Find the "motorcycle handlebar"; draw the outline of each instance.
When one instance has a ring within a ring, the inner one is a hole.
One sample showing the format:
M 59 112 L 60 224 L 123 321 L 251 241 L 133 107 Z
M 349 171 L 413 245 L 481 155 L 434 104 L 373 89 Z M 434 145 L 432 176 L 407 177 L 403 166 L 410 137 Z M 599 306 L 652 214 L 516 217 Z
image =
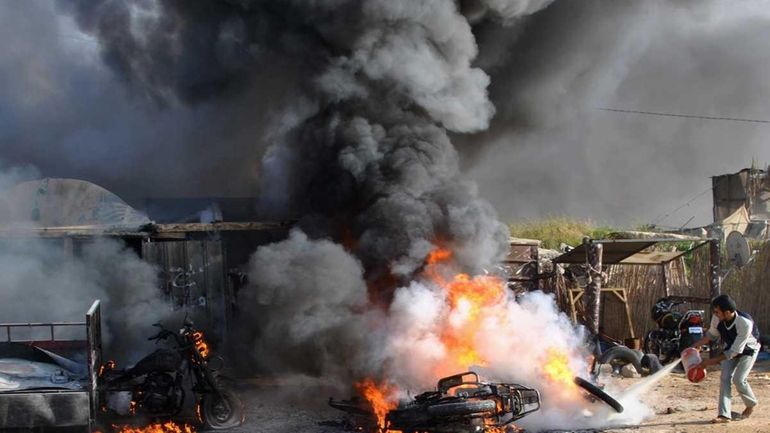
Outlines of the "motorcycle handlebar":
M 152 337 L 148 337 L 148 341 L 156 340 L 156 342 L 162 339 L 166 339 L 169 335 L 173 334 L 169 331 L 164 329 L 159 332 L 159 333 Z

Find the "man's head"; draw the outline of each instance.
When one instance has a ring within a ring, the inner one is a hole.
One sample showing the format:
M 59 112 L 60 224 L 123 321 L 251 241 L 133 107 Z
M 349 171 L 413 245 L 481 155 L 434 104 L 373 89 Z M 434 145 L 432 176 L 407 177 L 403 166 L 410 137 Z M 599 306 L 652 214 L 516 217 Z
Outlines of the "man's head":
M 728 320 L 732 319 L 735 313 L 737 307 L 735 302 L 730 296 L 726 294 L 721 295 L 716 297 L 712 300 L 711 305 L 713 314 L 720 320 Z

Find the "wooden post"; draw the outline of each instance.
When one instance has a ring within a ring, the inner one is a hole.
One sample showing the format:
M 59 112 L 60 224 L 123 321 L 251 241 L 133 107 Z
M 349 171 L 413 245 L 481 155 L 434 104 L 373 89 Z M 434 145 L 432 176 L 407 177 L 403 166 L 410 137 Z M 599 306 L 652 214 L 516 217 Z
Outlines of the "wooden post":
M 709 280 L 710 284 L 710 294 L 712 298 L 721 295 L 721 280 L 720 276 L 721 266 L 720 243 L 720 239 L 711 239 L 709 242 L 710 257 L 709 262 L 709 268 L 710 276 Z
M 573 322 L 573 323 L 577 324 L 577 313 L 576 309 L 575 300 L 572 289 L 568 288 L 567 290 L 568 294 L 568 297 L 570 305 L 570 315 Z M 10 336 L 8 340 L 10 343 Z
M 530 259 L 534 264 L 535 268 L 534 272 L 534 276 L 535 280 L 532 289 L 535 290 L 543 290 L 543 285 L 542 280 L 539 278 L 540 274 L 540 268 L 538 246 L 536 245 L 530 245 Z
M 664 292 L 666 297 L 670 296 L 670 278 L 669 263 L 662 263 L 661 265 L 662 279 Z
M 588 283 L 585 289 L 584 303 L 586 325 L 591 333 L 598 336 L 599 330 L 600 304 L 601 294 L 602 268 L 602 245 L 592 242 L 590 238 L 586 237 L 583 240 L 583 244 L 586 250 L 587 258 L 587 262 L 589 266 L 588 273 Z

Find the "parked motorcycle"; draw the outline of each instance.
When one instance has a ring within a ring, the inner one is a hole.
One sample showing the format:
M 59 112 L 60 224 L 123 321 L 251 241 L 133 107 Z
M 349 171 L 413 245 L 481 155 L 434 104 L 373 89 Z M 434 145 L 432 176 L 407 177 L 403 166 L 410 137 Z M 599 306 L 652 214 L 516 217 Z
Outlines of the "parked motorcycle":
M 651 310 L 652 317 L 659 328 L 649 332 L 644 338 L 644 352 L 654 354 L 665 364 L 678 358 L 681 352 L 702 338 L 704 334 L 704 310 L 689 310 L 683 313 L 675 308 L 686 302 L 690 302 L 689 298 L 672 296 L 659 299 L 654 305 Z
M 180 414 L 184 408 L 185 398 L 185 379 L 192 384 L 191 390 L 195 394 L 196 414 L 199 420 L 205 427 L 216 430 L 237 427 L 243 423 L 244 413 L 242 402 L 236 394 L 223 386 L 224 378 L 218 375 L 209 365 L 211 360 L 208 347 L 201 331 L 194 329 L 191 321 L 185 319 L 182 329 L 177 333 L 167 329 L 158 323 L 152 325 L 159 328 L 158 334 L 147 339 L 158 343 L 171 338 L 173 344 L 171 348 L 161 348 L 143 358 L 132 367 L 124 370 L 114 368 L 114 363 L 108 363 L 100 372 L 101 389 L 104 393 L 129 392 L 131 396 L 130 413 L 152 419 L 170 419 Z

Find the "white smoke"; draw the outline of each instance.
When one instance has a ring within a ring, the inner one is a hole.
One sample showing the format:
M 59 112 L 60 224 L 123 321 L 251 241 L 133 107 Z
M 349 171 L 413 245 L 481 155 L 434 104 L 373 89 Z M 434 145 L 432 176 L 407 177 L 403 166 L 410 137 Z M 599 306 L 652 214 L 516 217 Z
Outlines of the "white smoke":
M 543 368 L 555 352 L 567 356 L 569 368 L 577 374 L 587 375 L 585 342 L 581 331 L 575 328 L 564 314 L 559 313 L 552 296 L 539 292 L 528 293 L 516 300 L 509 290 L 495 303 L 484 308 L 471 341 L 484 361 L 484 365 L 462 365 L 444 341 L 446 332 L 462 332 L 464 327 L 473 326 L 468 320 L 468 305 L 451 308 L 444 289 L 434 284 L 416 282 L 407 287 L 399 289 L 389 311 L 387 341 L 382 352 L 383 363 L 387 368 L 384 377 L 395 382 L 404 391 L 411 391 L 411 395 L 434 388 L 436 380 L 441 376 L 455 374 L 471 369 L 479 373 L 485 380 L 519 383 L 539 390 L 544 401 L 540 411 L 528 417 L 526 425 L 540 428 L 571 427 L 575 425 L 559 423 L 570 419 L 586 405 L 564 394 L 564 383 L 555 382 L 546 375 Z

